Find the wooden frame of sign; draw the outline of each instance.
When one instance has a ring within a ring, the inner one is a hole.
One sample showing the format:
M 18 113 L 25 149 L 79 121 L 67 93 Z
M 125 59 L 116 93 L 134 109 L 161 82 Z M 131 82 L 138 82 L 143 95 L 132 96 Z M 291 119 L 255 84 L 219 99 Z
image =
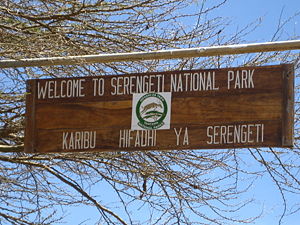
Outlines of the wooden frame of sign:
M 290 64 L 256 67 L 245 67 L 218 69 L 158 72 L 139 74 L 113 75 L 88 77 L 44 79 L 27 80 L 26 115 L 25 144 L 25 152 L 32 153 L 98 151 L 170 150 L 179 149 L 209 149 L 259 147 L 293 147 L 294 101 L 294 66 Z

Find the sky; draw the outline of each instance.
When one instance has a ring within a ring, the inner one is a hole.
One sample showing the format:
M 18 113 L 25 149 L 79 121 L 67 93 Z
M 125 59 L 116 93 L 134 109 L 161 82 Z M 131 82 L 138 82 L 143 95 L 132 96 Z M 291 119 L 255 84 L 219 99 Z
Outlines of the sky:
M 224 6 L 216 10 L 215 13 L 221 16 L 227 17 L 231 22 L 231 29 L 234 33 L 234 29 L 240 28 L 260 18 L 261 18 L 261 25 L 252 33 L 247 36 L 247 43 L 254 43 L 271 41 L 277 29 L 284 21 L 298 12 L 300 12 L 300 4 L 299 0 L 229 0 Z M 282 201 L 279 192 L 268 177 L 260 177 L 255 183 L 255 191 L 248 193 L 250 198 L 252 196 L 257 199 L 257 208 L 263 207 L 265 212 L 262 217 L 257 220 L 255 224 L 262 225 L 267 225 L 278 224 L 278 220 L 283 210 Z M 287 25 L 284 33 L 282 33 L 280 41 L 286 40 L 290 38 L 300 39 L 300 16 L 297 16 L 290 20 Z M 285 218 L 282 224 L 287 225 L 300 225 L 300 211 L 296 214 Z M 293 199 L 295 203 L 299 202 L 300 198 L 298 199 Z M 251 214 L 253 212 L 241 212 L 247 215 L 247 213 Z M 254 212 L 257 209 L 253 209 Z
M 295 0 L 239 0 L 229 0 L 224 6 L 216 10 L 215 13 L 228 18 L 232 21 L 232 28 L 242 27 L 260 18 L 261 18 L 262 22 L 260 27 L 254 32 L 248 35 L 248 40 L 258 42 L 269 41 L 271 40 L 279 24 L 283 22 L 287 19 L 292 16 L 300 10 L 300 6 L 299 1 Z M 288 24 L 288 29 L 285 30 L 283 37 L 290 37 L 297 36 L 299 37 L 300 33 L 299 16 L 290 21 Z
M 216 15 L 227 17 L 231 22 L 230 28 L 227 32 L 234 31 L 235 29 L 240 28 L 260 18 L 261 18 L 262 22 L 261 26 L 254 32 L 247 37 L 246 41 L 250 43 L 270 41 L 280 23 L 294 14 L 298 11 L 300 12 L 300 4 L 299 0 L 228 0 L 228 3 L 215 11 Z M 249 197 L 252 196 L 257 199 L 257 207 L 263 207 L 265 212 L 262 218 L 258 219 L 255 224 L 264 225 L 269 225 L 278 224 L 278 220 L 283 208 L 279 193 L 270 179 L 271 178 L 263 177 L 257 180 L 255 184 L 255 191 L 248 193 Z M 77 224 L 83 219 L 82 215 L 87 218 L 97 214 L 96 210 L 78 207 L 77 209 L 73 209 L 73 212 L 67 217 L 69 222 L 64 224 Z M 300 15 L 295 18 L 290 20 L 285 31 L 282 35 L 281 41 L 282 40 L 287 37 L 295 37 L 296 39 L 300 39 Z M 300 225 L 300 211 L 298 214 L 285 218 L 282 224 L 285 225 Z M 88 220 L 82 224 L 90 224 L 91 220 Z M 105 187 L 99 187 L 99 190 L 105 190 Z M 251 214 L 253 212 L 241 212 L 247 215 L 247 213 Z M 300 199 L 294 199 L 295 202 L 300 201 Z M 258 209 L 253 207 L 253 211 Z M 109 192 L 105 195 L 109 196 Z
M 300 12 L 300 4 L 299 0 L 229 0 L 224 6 L 216 10 L 216 13 L 231 20 L 231 29 L 233 30 L 242 27 L 260 18 L 262 19 L 261 24 L 256 31 L 247 36 L 247 43 L 253 43 L 271 41 L 277 29 L 284 21 L 298 12 Z M 257 220 L 255 224 L 262 225 L 268 225 L 277 224 L 280 216 L 283 210 L 282 200 L 278 191 L 272 182 L 269 177 L 260 177 L 255 183 L 255 187 L 254 191 L 249 193 L 249 197 L 253 196 L 257 201 L 257 208 L 263 207 L 265 212 L 262 217 Z M 291 38 L 300 39 L 300 16 L 297 16 L 289 21 L 284 33 L 282 35 L 281 41 Z M 298 213 L 283 220 L 282 224 L 287 225 L 300 225 L 300 211 Z M 300 198 L 298 199 L 293 199 L 295 203 L 299 202 Z M 247 213 L 251 214 L 252 212 L 243 212 L 246 216 Z M 257 209 L 253 209 L 254 212 Z

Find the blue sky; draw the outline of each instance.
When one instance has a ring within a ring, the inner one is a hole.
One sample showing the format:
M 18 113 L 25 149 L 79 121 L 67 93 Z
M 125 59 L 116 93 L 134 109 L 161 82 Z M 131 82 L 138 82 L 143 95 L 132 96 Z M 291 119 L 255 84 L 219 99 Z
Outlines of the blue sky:
M 218 13 L 231 19 L 232 23 L 232 29 L 243 26 L 254 21 L 261 16 L 262 22 L 259 28 L 254 32 L 248 36 L 248 43 L 270 41 L 276 31 L 278 26 L 291 16 L 300 11 L 300 2 L 297 0 L 230 0 L 225 6 L 218 10 Z M 279 192 L 269 177 L 263 176 L 256 181 L 254 190 L 248 193 L 256 199 L 258 208 L 263 207 L 265 211 L 263 217 L 257 220 L 255 224 L 264 225 L 278 224 L 278 220 L 283 210 L 282 200 Z M 283 37 L 278 40 L 286 40 L 287 38 L 300 39 L 300 16 L 297 16 L 288 22 L 284 32 L 280 35 Z M 283 220 L 283 224 L 290 225 L 296 225 L 300 224 L 300 212 Z M 297 204 L 300 200 L 300 196 L 298 199 L 288 199 Z
M 234 0 L 230 0 L 223 7 L 216 10 L 216 13 L 225 17 L 228 17 L 232 22 L 232 29 L 239 27 L 242 27 L 260 18 L 262 19 L 261 26 L 254 32 L 248 36 L 249 41 L 253 41 L 258 42 L 271 40 L 279 24 L 279 22 L 283 22 L 287 19 L 292 16 L 300 10 L 300 5 L 298 0 Z M 287 37 L 299 36 L 300 34 L 299 15 L 298 17 L 291 19 L 283 36 L 284 38 Z
M 227 17 L 231 22 L 230 29 L 226 31 L 234 33 L 236 29 L 241 28 L 248 24 L 261 18 L 261 25 L 245 39 L 246 43 L 270 41 L 275 33 L 277 28 L 281 23 L 299 11 L 300 13 L 300 4 L 299 0 L 228 0 L 228 2 L 223 6 L 215 11 L 215 15 Z M 253 208 L 253 212 L 264 208 L 264 213 L 263 217 L 257 220 L 255 224 L 266 225 L 278 224 L 278 220 L 283 208 L 279 192 L 271 181 L 269 177 L 260 177 L 257 180 L 253 189 L 248 194 L 248 196 L 256 198 L 255 204 L 258 208 Z M 77 224 L 86 218 L 98 216 L 97 211 L 90 208 L 88 209 L 80 206 L 76 209 L 74 209 L 68 218 L 68 224 Z M 300 16 L 297 16 L 288 22 L 285 31 L 281 34 L 282 38 L 279 40 L 284 40 L 290 37 L 297 39 L 300 39 Z M 290 225 L 300 225 L 300 211 L 296 214 L 284 219 L 283 224 Z M 105 193 L 105 187 L 99 185 L 100 195 L 104 194 L 108 199 L 112 199 L 109 193 Z M 252 214 L 252 211 L 242 211 L 243 215 Z M 300 202 L 300 196 L 299 199 L 288 199 L 295 202 L 295 203 Z M 92 219 L 82 224 L 91 224 Z
M 227 17 L 231 22 L 231 26 L 229 32 L 242 27 L 261 18 L 261 25 L 254 32 L 247 36 L 247 39 L 245 43 L 251 43 L 271 41 L 278 27 L 292 16 L 298 12 L 300 12 L 300 4 L 299 0 L 229 0 L 224 6 L 216 10 L 217 15 Z M 269 177 L 264 176 L 257 179 L 257 180 L 252 191 L 248 193 L 249 197 L 253 196 L 256 200 L 257 208 L 253 208 L 253 212 L 259 208 L 264 208 L 264 213 L 262 218 L 258 219 L 255 224 L 264 225 L 278 224 L 278 220 L 283 210 L 282 200 L 279 192 Z M 279 40 L 286 40 L 289 38 L 296 39 L 300 39 L 300 17 L 299 15 L 289 20 Z M 282 224 L 291 225 L 296 225 L 300 224 L 300 211 L 296 214 L 285 218 Z M 300 196 L 298 199 L 288 199 L 297 204 L 300 200 Z M 253 213 L 250 211 L 248 212 L 241 212 L 246 215 Z

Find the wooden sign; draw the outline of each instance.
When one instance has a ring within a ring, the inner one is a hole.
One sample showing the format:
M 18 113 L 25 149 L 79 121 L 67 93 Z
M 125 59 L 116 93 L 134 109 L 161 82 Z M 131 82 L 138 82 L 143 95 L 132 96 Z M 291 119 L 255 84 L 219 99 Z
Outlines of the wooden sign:
M 25 152 L 42 152 L 111 151 L 156 150 L 189 149 L 209 149 L 255 147 L 293 147 L 293 134 L 294 70 L 293 65 L 273 66 L 181 71 L 159 72 L 140 74 L 130 74 L 122 75 L 32 80 L 27 80 Z

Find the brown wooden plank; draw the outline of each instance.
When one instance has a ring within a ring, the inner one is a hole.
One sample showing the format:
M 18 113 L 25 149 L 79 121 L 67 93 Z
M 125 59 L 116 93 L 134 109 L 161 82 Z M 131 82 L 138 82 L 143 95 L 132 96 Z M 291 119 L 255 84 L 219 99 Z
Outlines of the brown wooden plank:
M 272 120 L 281 119 L 282 107 L 282 103 L 276 100 L 281 98 L 281 93 L 262 93 L 256 94 L 223 96 L 203 97 L 173 98 L 172 103 L 171 123 L 180 126 L 184 124 L 194 125 L 199 124 L 211 124 L 223 122 L 227 122 L 261 120 Z M 126 101 L 79 103 L 58 104 L 54 105 L 50 104 L 38 104 L 36 111 L 37 111 L 36 122 L 37 129 L 80 129 L 97 127 L 108 128 L 126 128 L 130 127 L 131 121 L 131 109 L 132 101 Z
M 46 94 L 45 100 L 36 98 L 36 103 L 41 103 L 46 102 L 47 104 L 54 103 L 61 103 L 74 102 L 75 99 L 76 102 L 103 101 L 131 100 L 132 96 L 131 94 L 111 95 L 114 89 L 111 85 L 111 80 L 118 78 L 120 79 L 120 88 L 124 83 L 124 79 L 134 76 L 138 77 L 164 75 L 164 91 L 168 93 L 171 89 L 171 79 L 172 75 L 179 77 L 181 74 L 183 85 L 189 89 L 190 85 L 189 78 L 187 86 L 185 85 L 186 81 L 184 78 L 185 74 L 194 73 L 209 73 L 215 72 L 216 87 L 220 88 L 216 91 L 210 90 L 188 91 L 183 90 L 177 92 L 173 91 L 173 95 L 177 97 L 202 96 L 221 95 L 234 93 L 238 94 L 247 92 L 248 93 L 255 93 L 279 89 L 282 89 L 282 79 L 276 79 L 281 76 L 283 71 L 284 65 L 280 66 L 253 67 L 221 69 L 199 70 L 178 71 L 164 72 L 159 73 L 157 72 L 141 74 L 131 74 L 114 76 L 110 75 L 100 77 L 105 80 L 105 90 L 103 96 L 93 96 L 93 90 L 94 86 L 93 79 L 97 79 L 97 77 L 63 78 L 37 80 L 40 86 L 44 87 L 46 82 L 57 82 L 56 87 L 56 91 L 60 97 L 60 91 L 61 83 L 64 82 L 63 87 L 66 81 L 77 81 L 80 79 L 86 80 L 82 84 L 84 97 L 56 98 L 48 98 Z M 227 73 L 229 70 L 233 71 L 244 70 L 242 69 L 251 70 L 255 70 L 255 74 L 254 78 L 255 88 L 251 89 L 227 89 Z M 158 82 L 154 79 L 153 86 L 157 86 Z M 54 87 L 53 83 L 51 86 Z M 52 95 L 54 95 L 52 91 Z
M 156 142 L 153 146 L 151 140 L 145 138 L 141 140 L 142 132 L 147 132 L 145 131 L 131 131 L 131 139 L 127 138 L 127 145 L 124 141 L 120 141 L 120 132 L 123 132 L 123 136 L 125 137 L 124 132 L 129 132 L 128 129 L 121 130 L 115 129 L 104 129 L 82 130 L 80 132 L 88 131 L 89 132 L 96 132 L 96 143 L 94 148 L 73 148 L 68 144 L 69 149 L 63 149 L 63 133 L 68 133 L 67 143 L 70 143 L 70 134 L 73 133 L 73 142 L 72 146 L 74 147 L 75 143 L 77 129 L 61 130 L 40 130 L 38 134 L 38 148 L 42 150 L 42 152 L 55 152 L 86 151 L 126 151 L 149 150 L 195 149 L 199 149 L 199 147 L 207 149 L 229 148 L 252 147 L 275 147 L 281 145 L 281 122 L 277 120 L 278 121 L 267 120 L 269 121 L 250 121 L 246 124 L 248 125 L 252 124 L 250 138 L 253 142 L 242 143 L 242 140 L 235 143 L 226 143 L 229 142 L 234 142 L 233 136 L 221 135 L 221 126 L 226 127 L 231 126 L 230 131 L 234 131 L 233 126 L 244 125 L 246 123 L 218 124 L 213 125 L 217 127 L 218 133 L 215 137 L 211 137 L 212 129 L 209 129 L 210 133 L 208 137 L 207 132 L 208 126 L 203 125 L 182 127 L 176 126 L 173 127 L 169 130 L 156 130 Z M 257 141 L 257 130 L 254 124 L 264 124 L 264 138 L 261 142 L 261 136 L 259 136 L 259 141 Z M 187 128 L 188 140 L 184 140 L 186 128 Z M 248 127 L 243 130 L 246 132 L 243 138 L 248 134 Z M 142 145 L 149 141 L 151 143 L 144 147 Z M 136 140 L 138 132 L 140 137 L 139 141 Z M 214 138 L 215 138 L 215 142 L 208 144 Z M 178 141 L 176 131 L 179 136 Z M 81 144 L 77 144 L 79 147 Z
M 35 143 L 37 138 L 36 137 L 36 119 L 35 115 L 36 103 L 35 99 L 36 99 L 35 93 L 36 95 L 36 80 L 31 80 L 27 82 L 26 87 L 26 102 L 25 123 L 25 132 L 24 147 L 24 151 L 27 152 L 34 152 L 36 148 Z
M 277 66 L 253 67 L 201 70 L 160 72 L 143 74 L 130 74 L 119 76 L 107 76 L 72 78 L 49 79 L 29 81 L 28 83 L 33 89 L 27 99 L 26 118 L 27 122 L 25 144 L 27 152 L 37 151 L 43 152 L 96 151 L 166 150 L 179 149 L 261 147 L 291 147 L 293 140 L 293 65 L 279 65 Z M 156 130 L 155 146 L 150 143 L 154 139 L 150 136 L 148 146 L 139 146 L 137 135 L 153 131 L 131 131 L 132 95 L 130 91 L 136 84 L 129 85 L 130 79 L 152 79 L 152 90 L 172 91 L 171 112 L 171 126 L 169 130 Z M 198 89 L 192 78 L 199 78 L 201 73 L 213 80 L 213 85 L 207 90 Z M 95 79 L 104 81 L 102 96 L 94 96 Z M 51 85 L 47 92 L 40 91 L 45 85 Z M 67 84 L 74 85 L 74 89 L 65 89 Z M 240 140 L 242 135 L 247 135 L 247 141 Z M 253 73 L 253 81 L 245 79 Z M 232 141 L 234 133 L 238 141 Z M 87 136 L 91 138 L 89 142 L 85 141 Z M 240 80 L 233 79 L 237 74 Z M 119 91 L 120 95 L 110 94 Z M 229 89 L 228 80 L 232 78 Z M 183 80 L 174 85 L 174 80 L 178 81 Z M 175 135 L 181 130 L 181 136 Z M 120 140 L 127 140 L 121 145 Z M 122 132 L 125 136 L 120 139 Z M 178 140 L 181 144 L 177 145 Z M 131 135 L 129 139 L 127 135 Z M 68 95 L 72 97 L 63 96 Z
M 294 135 L 294 82 L 294 65 L 286 65 L 284 66 L 283 79 L 284 86 L 283 97 L 283 121 L 282 119 L 283 127 L 283 132 L 282 145 L 285 147 L 293 147 Z

